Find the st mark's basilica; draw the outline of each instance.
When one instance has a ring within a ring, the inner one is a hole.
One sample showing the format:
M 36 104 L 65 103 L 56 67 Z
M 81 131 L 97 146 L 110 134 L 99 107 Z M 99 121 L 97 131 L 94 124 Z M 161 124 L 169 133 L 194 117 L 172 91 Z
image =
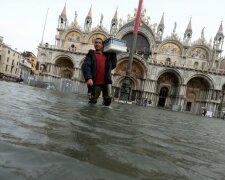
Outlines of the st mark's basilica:
M 225 109 L 224 97 L 225 93 L 225 59 L 221 56 L 224 37 L 222 23 L 214 28 L 218 30 L 213 40 L 206 40 L 204 34 L 204 27 L 197 40 L 192 40 L 192 25 L 191 18 L 187 25 L 182 38 L 177 35 L 176 30 L 176 22 L 170 36 L 164 37 L 164 13 L 158 25 L 150 23 L 150 19 L 146 14 L 146 10 L 143 8 L 141 19 L 130 80 L 132 85 L 129 96 L 129 100 L 135 103 L 139 100 L 145 98 L 154 107 L 160 107 L 177 110 L 190 112 L 194 114 L 201 114 L 203 106 L 213 112 L 214 116 L 221 116 L 221 112 Z M 82 28 L 77 21 L 77 13 L 75 12 L 74 20 L 70 23 L 68 23 L 65 5 L 58 19 L 58 23 L 57 32 L 55 36 L 55 44 L 41 43 L 38 47 L 38 54 L 39 70 L 44 80 L 53 82 L 59 79 L 72 82 L 72 88 L 74 92 L 84 91 L 86 86 L 81 71 L 81 67 L 85 56 L 89 49 L 93 49 L 93 42 L 96 37 L 106 39 L 109 37 L 113 37 L 127 41 L 127 52 L 117 54 L 118 63 L 116 69 L 112 72 L 113 76 L 113 96 L 115 100 L 120 100 L 121 88 L 125 76 L 130 49 L 132 46 L 134 23 L 137 11 L 135 10 L 133 15 L 128 15 L 126 22 L 118 18 L 117 9 L 111 20 L 111 26 L 109 30 L 103 27 L 103 15 L 97 27 L 92 27 L 92 7 L 87 14 Z

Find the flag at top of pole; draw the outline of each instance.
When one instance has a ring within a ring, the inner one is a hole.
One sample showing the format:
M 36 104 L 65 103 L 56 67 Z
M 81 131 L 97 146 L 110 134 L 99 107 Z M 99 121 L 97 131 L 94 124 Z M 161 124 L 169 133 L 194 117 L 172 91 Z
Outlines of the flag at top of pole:
M 136 34 L 138 32 L 138 28 L 140 24 L 141 14 L 141 13 L 142 8 L 143 0 L 139 0 L 138 10 L 137 13 L 136 20 L 135 24 L 134 31 Z

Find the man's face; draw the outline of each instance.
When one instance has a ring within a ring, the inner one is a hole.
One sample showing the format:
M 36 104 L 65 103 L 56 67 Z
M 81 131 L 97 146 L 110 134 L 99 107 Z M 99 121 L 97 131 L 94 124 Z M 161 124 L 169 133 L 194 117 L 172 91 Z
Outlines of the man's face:
M 96 39 L 94 43 L 95 50 L 97 51 L 101 51 L 103 47 L 103 43 L 101 39 Z

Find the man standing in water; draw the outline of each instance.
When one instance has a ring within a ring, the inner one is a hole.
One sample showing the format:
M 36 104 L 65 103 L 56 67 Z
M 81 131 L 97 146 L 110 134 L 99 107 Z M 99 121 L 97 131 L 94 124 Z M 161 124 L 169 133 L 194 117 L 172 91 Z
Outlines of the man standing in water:
M 90 105 L 91 104 L 96 104 L 99 97 L 102 91 L 103 97 L 103 105 L 108 106 L 111 104 L 111 98 L 112 100 L 111 91 L 111 86 L 112 82 L 111 75 L 111 70 L 115 68 L 117 63 L 116 54 L 114 53 L 106 53 L 102 51 L 103 49 L 103 40 L 100 38 L 96 38 L 94 42 L 94 46 L 95 50 L 89 50 L 88 54 L 87 54 L 83 64 L 82 67 L 82 71 L 87 85 L 90 93 L 91 90 L 91 96 L 89 100 Z

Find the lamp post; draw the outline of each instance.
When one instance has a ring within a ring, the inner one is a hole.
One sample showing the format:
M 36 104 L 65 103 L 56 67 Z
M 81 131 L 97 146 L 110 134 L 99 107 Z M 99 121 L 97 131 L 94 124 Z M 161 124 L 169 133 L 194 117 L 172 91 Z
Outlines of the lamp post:
M 130 53 L 128 62 L 126 71 L 126 75 L 121 88 L 120 98 L 123 100 L 128 101 L 130 99 L 131 83 L 130 76 L 132 71 L 133 57 L 136 46 L 136 44 L 138 33 L 138 29 L 140 24 L 141 18 L 141 12 L 142 8 L 143 0 L 139 0 L 138 10 L 137 13 L 135 23 L 133 34 L 133 40 L 132 47 Z

